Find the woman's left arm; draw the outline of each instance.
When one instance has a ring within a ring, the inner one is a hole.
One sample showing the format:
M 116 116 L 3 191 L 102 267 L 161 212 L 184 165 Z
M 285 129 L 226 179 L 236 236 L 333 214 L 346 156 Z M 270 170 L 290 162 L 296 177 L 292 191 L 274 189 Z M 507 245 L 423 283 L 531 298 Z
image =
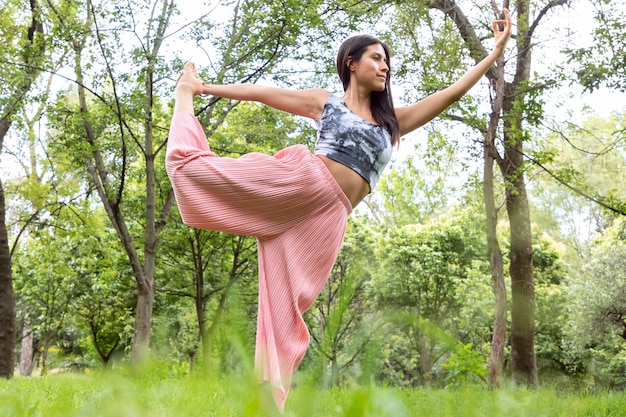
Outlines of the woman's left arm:
M 493 28 L 495 40 L 495 48 L 490 54 L 467 72 L 453 84 L 448 87 L 429 96 L 412 105 L 395 109 L 400 129 L 400 136 L 404 135 L 420 127 L 436 117 L 449 106 L 460 99 L 479 81 L 502 54 L 511 35 L 511 19 L 508 9 L 503 9 L 505 20 L 493 20 Z

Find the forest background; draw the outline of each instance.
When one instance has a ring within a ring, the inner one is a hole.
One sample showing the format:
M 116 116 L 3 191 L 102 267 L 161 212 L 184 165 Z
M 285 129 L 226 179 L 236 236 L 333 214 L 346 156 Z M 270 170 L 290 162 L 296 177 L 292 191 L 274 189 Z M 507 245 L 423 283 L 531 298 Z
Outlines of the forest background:
M 325 290 L 305 317 L 311 331 L 311 347 L 299 371 L 327 386 L 374 383 L 402 387 L 443 387 L 474 383 L 500 386 L 511 381 L 533 386 L 546 384 L 564 389 L 623 389 L 626 385 L 626 150 L 625 128 L 626 7 L 623 1 L 594 0 L 506 1 L 502 4 L 468 1 L 225 1 L 193 4 L 166 0 L 143 1 L 3 0 L 1 7 L 0 114 L 0 375 L 5 377 L 89 370 L 158 358 L 180 373 L 203 367 L 219 374 L 238 372 L 253 349 L 256 318 L 256 249 L 254 239 L 192 229 L 182 224 L 164 168 L 164 154 L 173 103 L 174 81 L 186 60 L 198 62 L 202 79 L 215 83 L 254 82 L 297 88 L 320 86 L 341 93 L 333 61 L 339 43 L 352 33 L 371 32 L 389 44 L 394 52 L 392 66 L 396 104 L 412 102 L 448 85 L 492 49 L 491 22 L 507 6 L 514 16 L 514 35 L 504 56 L 477 87 L 433 123 L 405 139 L 379 187 L 351 217 L 348 234 Z M 196 99 L 197 115 L 216 153 L 234 157 L 253 151 L 271 153 L 291 143 L 313 144 L 316 134 L 310 122 L 258 105 L 209 97 Z M 583 105 L 602 91 L 601 113 Z

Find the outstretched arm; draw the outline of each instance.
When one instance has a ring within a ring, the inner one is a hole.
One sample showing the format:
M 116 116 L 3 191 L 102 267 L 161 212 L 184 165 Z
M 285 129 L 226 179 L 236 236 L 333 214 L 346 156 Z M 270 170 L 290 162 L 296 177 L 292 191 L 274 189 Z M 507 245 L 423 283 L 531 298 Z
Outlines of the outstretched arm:
M 204 83 L 202 93 L 215 96 L 236 100 L 249 101 L 256 101 L 285 112 L 314 119 L 320 116 L 324 105 L 330 93 L 326 90 L 320 89 L 295 90 L 251 84 L 231 84 L 221 85 Z
M 445 89 L 431 95 L 410 106 L 396 108 L 396 113 L 400 128 L 400 134 L 404 135 L 422 126 L 437 116 L 449 106 L 460 99 L 476 84 L 503 53 L 511 34 L 511 18 L 508 10 L 504 9 L 505 20 L 493 20 L 493 28 L 495 40 L 495 48 L 488 56 L 472 68 L 453 84 Z

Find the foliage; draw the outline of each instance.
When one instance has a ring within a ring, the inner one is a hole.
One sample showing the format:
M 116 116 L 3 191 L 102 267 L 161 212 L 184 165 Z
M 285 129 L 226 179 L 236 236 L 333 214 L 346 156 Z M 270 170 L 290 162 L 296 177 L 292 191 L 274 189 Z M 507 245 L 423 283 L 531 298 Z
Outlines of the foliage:
M 353 217 L 349 223 L 345 241 L 327 283 L 311 309 L 306 313 L 305 317 L 311 333 L 313 348 L 321 357 L 321 362 L 324 385 L 332 387 L 348 381 L 350 368 L 358 369 L 368 345 L 376 339 L 378 331 L 381 326 L 381 320 L 374 311 L 374 307 L 369 288 L 371 281 L 374 244 L 378 234 L 367 222 L 367 217 Z M 360 369 L 360 373 L 369 373 L 368 369 Z M 327 369 L 330 368 L 330 376 Z
M 35 331 L 37 344 L 45 352 L 53 345 L 63 345 L 63 334 L 78 332 L 69 342 L 77 344 L 78 351 L 69 351 L 69 356 L 60 360 L 92 365 L 100 362 L 107 364 L 113 354 L 123 352 L 129 340 L 128 327 L 132 322 L 131 318 L 134 307 L 131 290 L 125 277 L 119 250 L 106 229 L 103 217 L 97 211 L 88 218 L 89 212 L 83 208 L 81 219 L 75 217 L 71 211 L 67 211 L 69 217 L 64 219 L 64 229 L 49 227 L 34 231 L 16 257 L 16 284 L 19 316 L 30 326 L 22 332 Z
M 448 371 L 447 379 L 452 386 L 460 386 L 475 379 L 483 380 L 487 373 L 486 365 L 486 357 L 475 351 L 471 343 L 469 344 L 459 344 L 455 352 L 451 356 L 445 364 L 444 362 L 441 366 Z
M 446 216 L 431 220 L 423 225 L 409 225 L 391 230 L 380 241 L 377 253 L 382 268 L 374 276 L 372 285 L 377 300 L 382 309 L 399 312 L 392 315 L 391 331 L 406 335 L 407 340 L 400 344 L 397 335 L 387 341 L 394 341 L 388 346 L 394 353 L 388 357 L 396 364 L 393 368 L 400 375 L 398 380 L 404 380 L 410 375 L 408 383 L 412 385 L 433 382 L 436 371 L 434 367 L 441 356 L 449 352 L 451 345 L 447 340 L 458 334 L 454 325 L 465 304 L 464 296 L 460 291 L 466 280 L 473 276 L 474 260 L 484 256 L 481 252 L 484 245 L 478 240 L 471 222 L 461 221 L 472 216 L 469 212 L 451 210 Z
M 608 0 L 593 0 L 594 15 L 597 25 L 593 31 L 593 40 L 590 45 L 582 48 L 565 48 L 569 56 L 569 63 L 576 65 L 575 72 L 579 83 L 586 89 L 590 91 L 596 90 L 603 85 L 622 92 L 626 91 L 626 63 L 623 59 L 626 55 L 626 9 Z
M 197 354 L 211 355 L 211 342 L 215 335 L 215 329 L 226 324 L 221 322 L 223 314 L 230 304 L 226 301 L 234 291 L 242 290 L 248 293 L 248 287 L 252 301 L 256 298 L 256 251 L 254 239 L 186 227 L 177 216 L 165 231 L 157 276 L 163 282 L 158 291 L 155 308 L 156 320 L 157 343 L 162 354 L 174 355 L 182 361 L 189 361 L 192 368 Z
M 623 134 L 625 116 L 615 113 L 605 119 L 595 115 L 585 118 L 579 125 L 569 124 L 564 127 L 556 127 L 552 134 L 547 135 L 542 146 L 544 156 L 541 174 L 537 176 L 533 186 L 534 204 L 533 217 L 543 230 L 563 245 L 563 258 L 569 268 L 572 275 L 577 276 L 582 268 L 591 259 L 592 239 L 594 233 L 604 233 L 615 220 L 615 210 L 620 208 L 626 200 L 624 190 L 614 184 L 626 181 L 623 168 L 625 162 Z
M 428 149 L 420 153 L 417 145 L 411 155 L 397 166 L 393 167 L 388 173 L 381 178 L 377 191 L 383 199 L 379 217 L 396 227 L 422 222 L 430 216 L 444 209 L 454 194 L 454 189 L 448 178 L 455 178 L 454 172 L 451 168 L 453 158 L 453 151 L 446 143 L 445 138 L 438 134 L 431 134 Z M 427 172 L 436 172 L 441 174 L 435 175 L 428 175 Z
M 315 133 L 311 125 L 303 120 L 286 113 L 255 103 L 240 103 L 230 112 L 223 125 L 210 136 L 210 146 L 218 155 L 237 157 L 250 152 L 260 152 L 272 154 L 287 146 L 297 144 L 304 144 L 311 147 L 315 138 Z
M 607 233 L 593 242 L 592 258 L 579 275 L 572 277 L 568 290 L 568 307 L 572 320 L 567 329 L 572 341 L 571 351 L 576 353 L 579 359 L 572 361 L 572 366 L 579 372 L 587 371 L 598 386 L 624 386 L 623 371 L 625 365 L 623 351 L 626 335 L 626 324 L 623 318 L 626 314 L 626 300 L 624 296 L 626 292 L 626 266 L 624 262 L 626 251 L 624 228 L 624 221 L 621 217 Z M 586 369 L 580 369 L 581 362 L 586 364 Z
M 591 212 L 586 216 L 598 216 L 600 229 L 609 222 L 612 214 L 626 214 L 626 191 L 615 184 L 626 181 L 623 168 L 625 161 L 624 151 L 625 147 L 624 134 L 626 127 L 625 115 L 615 113 L 606 118 L 595 116 L 588 116 L 581 125 L 569 124 L 564 128 L 556 127 L 553 133 L 548 136 L 540 155 L 533 155 L 534 161 L 540 161 L 542 169 L 562 185 L 567 187 L 580 197 L 596 204 L 588 210 L 593 210 L 598 213 Z M 549 200 L 542 199 L 541 204 L 548 204 Z
M 533 247 L 533 268 L 536 280 L 535 288 L 536 300 L 536 334 L 535 338 L 538 370 L 542 373 L 545 382 L 549 381 L 552 375 L 572 375 L 566 365 L 569 359 L 565 353 L 567 336 L 565 330 L 565 325 L 570 317 L 567 310 L 566 279 L 567 279 L 566 266 L 563 262 L 561 248 L 557 243 L 545 236 L 535 236 Z

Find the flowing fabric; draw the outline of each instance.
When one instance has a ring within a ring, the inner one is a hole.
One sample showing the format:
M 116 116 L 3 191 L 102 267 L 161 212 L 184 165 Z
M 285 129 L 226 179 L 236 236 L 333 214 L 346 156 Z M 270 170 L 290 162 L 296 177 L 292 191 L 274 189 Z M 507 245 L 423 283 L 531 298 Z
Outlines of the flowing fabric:
M 250 153 L 238 158 L 220 157 L 211 151 L 203 130 L 192 113 L 176 112 L 172 119 L 167 149 L 166 168 L 174 189 L 179 210 L 185 224 L 194 227 L 256 237 L 258 243 L 259 289 L 255 366 L 260 379 L 273 385 L 275 402 L 282 412 L 288 393 L 292 375 L 302 360 L 309 344 L 309 332 L 301 315 L 311 306 L 325 285 L 344 238 L 347 220 L 352 209 L 351 204 L 322 161 L 303 145 L 290 146 L 272 156 L 260 153 Z

